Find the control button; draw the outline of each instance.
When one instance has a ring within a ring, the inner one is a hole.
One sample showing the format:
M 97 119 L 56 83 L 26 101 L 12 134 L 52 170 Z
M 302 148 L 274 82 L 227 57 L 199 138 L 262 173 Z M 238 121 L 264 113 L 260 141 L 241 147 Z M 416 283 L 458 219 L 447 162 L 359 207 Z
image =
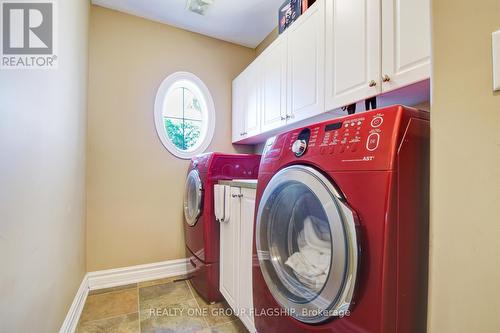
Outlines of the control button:
M 358 144 L 357 143 L 353 143 L 351 147 L 351 152 L 356 152 L 358 148 Z
M 373 118 L 372 123 L 371 121 L 371 126 L 375 128 L 380 127 L 382 124 L 384 120 L 383 118 L 378 116 L 378 117 Z
M 293 145 L 292 147 L 292 151 L 297 157 L 301 157 L 306 152 L 307 148 L 307 142 L 304 140 L 296 140 Z
M 380 140 L 380 135 L 377 133 L 373 133 L 368 137 L 366 146 L 367 150 L 372 151 L 376 150 L 378 148 Z
M 359 126 L 363 123 L 361 121 L 358 121 L 357 125 Z
M 340 151 L 338 152 L 343 153 L 344 153 L 346 149 L 346 147 L 347 146 L 343 145 L 341 146 L 340 147 Z

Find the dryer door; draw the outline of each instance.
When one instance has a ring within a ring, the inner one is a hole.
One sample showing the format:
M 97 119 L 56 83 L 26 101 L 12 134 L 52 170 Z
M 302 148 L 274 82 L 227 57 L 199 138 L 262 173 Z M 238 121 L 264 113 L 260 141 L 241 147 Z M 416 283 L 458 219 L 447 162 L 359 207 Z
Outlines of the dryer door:
M 293 318 L 306 323 L 319 323 L 345 314 L 350 307 L 354 291 L 358 266 L 358 242 L 356 234 L 356 215 L 347 205 L 335 186 L 322 174 L 313 168 L 305 166 L 293 166 L 284 169 L 274 176 L 264 191 L 258 210 L 256 230 L 256 244 L 260 267 L 267 285 L 274 298 Z
M 188 175 L 186 182 L 184 200 L 184 214 L 186 221 L 189 226 L 194 226 L 197 222 L 202 210 L 203 194 L 203 188 L 201 180 L 199 174 L 197 170 L 192 170 Z

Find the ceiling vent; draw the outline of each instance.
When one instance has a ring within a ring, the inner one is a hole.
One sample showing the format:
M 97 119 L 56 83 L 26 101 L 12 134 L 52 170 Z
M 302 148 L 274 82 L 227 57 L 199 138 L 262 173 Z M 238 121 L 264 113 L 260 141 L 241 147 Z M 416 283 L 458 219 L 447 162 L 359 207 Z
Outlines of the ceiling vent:
M 187 9 L 192 12 L 202 15 L 205 15 L 208 9 L 214 2 L 214 0 L 188 0 L 187 3 Z

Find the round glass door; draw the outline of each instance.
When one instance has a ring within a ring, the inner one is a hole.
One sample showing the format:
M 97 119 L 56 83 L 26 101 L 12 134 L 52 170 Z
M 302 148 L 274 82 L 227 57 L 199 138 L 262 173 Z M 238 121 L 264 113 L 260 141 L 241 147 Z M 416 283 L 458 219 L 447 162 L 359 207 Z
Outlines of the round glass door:
M 199 174 L 197 170 L 192 170 L 188 175 L 186 182 L 185 192 L 184 199 L 184 215 L 187 223 L 191 226 L 195 225 L 201 213 L 202 205 L 202 201 L 203 189 L 201 180 Z
M 273 296 L 282 307 L 288 310 L 289 314 L 298 320 L 307 323 L 319 323 L 334 317 L 343 316 L 349 308 L 354 290 L 358 263 L 358 246 L 355 227 L 355 214 L 345 203 L 342 197 L 330 181 L 315 169 L 304 166 L 292 166 L 281 171 L 274 176 L 264 192 L 258 209 L 256 242 L 260 266 L 267 285 Z

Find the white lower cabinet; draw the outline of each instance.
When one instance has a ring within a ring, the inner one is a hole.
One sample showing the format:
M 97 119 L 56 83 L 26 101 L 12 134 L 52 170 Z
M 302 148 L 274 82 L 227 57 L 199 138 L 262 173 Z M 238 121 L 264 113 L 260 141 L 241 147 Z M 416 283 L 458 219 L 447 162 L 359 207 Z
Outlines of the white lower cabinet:
M 241 193 L 241 188 L 230 187 L 230 217 L 220 224 L 220 284 L 219 288 L 221 293 L 232 308 L 236 308 L 238 304 L 237 300 L 238 288 L 237 274 L 239 269 L 239 256 L 234 255 L 239 252 L 240 240 L 239 221 L 241 213 L 241 201 L 240 197 Z
M 252 266 L 253 249 L 254 215 L 256 196 L 256 190 L 247 188 L 231 187 L 229 203 L 230 207 L 230 218 L 220 224 L 220 291 L 228 303 L 251 333 L 255 333 L 254 319 L 251 310 L 253 309 Z

